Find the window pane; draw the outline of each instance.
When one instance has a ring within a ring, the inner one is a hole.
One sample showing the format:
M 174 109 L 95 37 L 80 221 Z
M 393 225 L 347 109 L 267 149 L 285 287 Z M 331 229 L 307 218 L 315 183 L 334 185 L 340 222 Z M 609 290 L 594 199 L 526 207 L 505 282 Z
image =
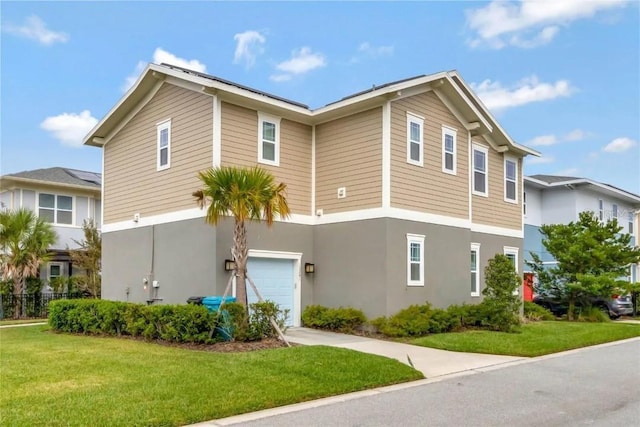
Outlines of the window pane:
M 54 208 L 55 206 L 55 196 L 50 194 L 40 194 L 39 197 L 39 206 L 41 207 L 50 208 Z
M 72 224 L 72 212 L 70 211 L 58 211 L 57 214 L 57 223 L 60 224 Z
M 420 281 L 421 277 L 420 276 L 420 264 L 418 263 L 412 263 L 411 266 L 411 276 L 410 280 L 413 281 Z
M 451 153 L 445 153 L 445 169 L 450 170 L 452 171 L 454 167 L 453 166 L 453 154 Z
M 72 197 L 66 196 L 58 196 L 57 199 L 57 209 L 68 210 L 72 210 Z
M 168 146 L 168 136 L 169 130 L 165 128 L 160 131 L 160 147 L 164 147 Z
M 50 268 L 50 277 L 57 277 L 61 275 L 61 266 L 59 265 L 51 265 Z
M 421 261 L 420 256 L 420 244 L 416 243 L 411 243 L 410 246 L 410 261 L 413 262 L 419 262 Z
M 486 170 L 485 167 L 485 153 L 484 153 L 480 151 L 474 151 L 474 169 L 478 171 L 484 172 Z
M 275 144 L 269 142 L 263 141 L 263 148 L 262 157 L 264 160 L 275 161 Z
M 445 135 L 445 151 L 450 152 L 452 153 L 454 148 L 453 137 L 452 135 L 447 135 L 449 134 Z
M 506 193 L 507 199 L 512 200 L 516 200 L 516 186 L 515 182 L 510 181 L 506 181 Z
M 506 257 L 509 258 L 515 268 L 516 258 L 515 254 L 506 254 Z
M 410 158 L 415 161 L 420 161 L 420 145 L 416 143 L 411 143 L 410 146 L 411 151 L 410 154 Z
M 612 207 L 612 214 L 614 218 L 617 218 L 618 216 L 618 206 L 615 204 L 613 204 Z
M 471 291 L 472 293 L 476 293 L 478 292 L 477 288 L 476 284 L 477 285 L 476 279 L 477 273 L 473 272 L 471 274 Z
M 482 193 L 486 192 L 485 178 L 485 174 L 481 172 L 474 172 L 474 187 L 475 191 Z
M 413 141 L 417 141 L 417 142 L 421 141 L 420 132 L 420 125 L 416 123 L 411 122 L 410 125 L 410 140 Z
M 471 251 L 471 270 L 473 271 L 477 271 L 477 255 L 475 251 Z
M 166 166 L 168 163 L 168 147 L 164 148 L 163 147 L 160 151 L 160 166 Z
M 275 123 L 263 122 L 263 140 L 272 141 L 270 142 L 275 142 Z
M 506 161 L 506 177 L 507 179 L 515 181 L 516 177 L 516 166 L 515 162 L 510 161 Z
M 54 211 L 49 209 L 39 209 L 39 217 L 43 219 L 46 222 L 54 223 Z

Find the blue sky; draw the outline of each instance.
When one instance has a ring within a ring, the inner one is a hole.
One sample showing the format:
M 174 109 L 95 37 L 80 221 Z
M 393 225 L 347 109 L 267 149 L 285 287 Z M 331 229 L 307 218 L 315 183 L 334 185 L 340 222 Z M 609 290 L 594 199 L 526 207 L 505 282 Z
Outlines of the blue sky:
M 0 174 L 60 165 L 99 172 L 101 165 L 100 149 L 80 146 L 82 137 L 117 102 L 147 62 L 173 62 L 300 102 L 315 108 L 355 92 L 398 79 L 457 68 L 513 138 L 542 152 L 543 158 L 526 160 L 525 174 L 546 173 L 588 177 L 640 193 L 640 27 L 638 3 L 615 0 L 566 1 L 558 2 L 353 2 L 305 3 L 121 2 L 2 2 L 0 27 L 1 73 Z

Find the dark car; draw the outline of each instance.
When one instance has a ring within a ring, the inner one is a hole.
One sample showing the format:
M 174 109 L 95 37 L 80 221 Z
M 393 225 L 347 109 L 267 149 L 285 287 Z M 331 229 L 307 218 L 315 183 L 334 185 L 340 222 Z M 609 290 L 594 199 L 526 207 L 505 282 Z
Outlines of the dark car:
M 623 315 L 631 315 L 633 311 L 632 301 L 630 296 L 622 296 L 614 295 L 611 299 L 593 297 L 589 301 L 590 305 L 598 308 L 607 314 L 611 319 L 615 319 Z M 539 295 L 534 297 L 533 302 L 547 309 L 557 316 L 565 315 L 568 311 L 568 301 L 565 299 L 560 299 L 549 296 Z M 576 301 L 576 306 L 579 307 L 582 305 L 582 301 Z

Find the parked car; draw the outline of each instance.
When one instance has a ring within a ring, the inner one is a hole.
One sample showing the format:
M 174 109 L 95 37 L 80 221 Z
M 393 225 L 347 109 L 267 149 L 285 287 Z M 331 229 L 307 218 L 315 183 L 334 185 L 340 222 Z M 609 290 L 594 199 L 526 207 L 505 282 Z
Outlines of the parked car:
M 608 315 L 611 319 L 615 319 L 623 315 L 631 315 L 633 311 L 632 301 L 630 296 L 624 296 L 614 295 L 609 299 L 598 297 L 594 297 L 590 299 L 591 306 L 598 308 Z M 568 301 L 565 299 L 561 299 L 550 296 L 538 295 L 534 297 L 533 302 L 547 309 L 557 316 L 565 315 L 568 311 Z M 580 307 L 582 302 L 576 300 L 576 306 Z

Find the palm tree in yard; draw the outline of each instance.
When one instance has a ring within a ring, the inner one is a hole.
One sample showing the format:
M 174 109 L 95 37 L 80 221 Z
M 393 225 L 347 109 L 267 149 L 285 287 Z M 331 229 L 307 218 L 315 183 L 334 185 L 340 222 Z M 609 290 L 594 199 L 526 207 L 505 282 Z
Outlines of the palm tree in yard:
M 248 256 L 246 222 L 254 220 L 263 221 L 270 227 L 277 217 L 284 218 L 288 217 L 290 212 L 285 195 L 286 187 L 285 183 L 275 184 L 273 175 L 260 167 L 249 168 L 229 167 L 214 167 L 199 173 L 199 178 L 202 182 L 203 188 L 193 193 L 199 206 L 203 208 L 207 207 L 206 221 L 215 226 L 222 216 L 233 216 L 235 222 L 232 254 L 236 264 L 236 294 L 238 302 L 247 306 L 246 276 L 247 272 L 246 268 Z
M 15 295 L 25 293 L 26 279 L 30 277 L 35 277 L 39 275 L 40 264 L 48 260 L 48 248 L 57 241 L 57 236 L 50 224 L 39 218 L 32 211 L 26 209 L 6 210 L 0 211 L 0 272 L 3 281 L 12 281 Z M 19 316 L 21 307 L 16 307 L 15 317 Z

